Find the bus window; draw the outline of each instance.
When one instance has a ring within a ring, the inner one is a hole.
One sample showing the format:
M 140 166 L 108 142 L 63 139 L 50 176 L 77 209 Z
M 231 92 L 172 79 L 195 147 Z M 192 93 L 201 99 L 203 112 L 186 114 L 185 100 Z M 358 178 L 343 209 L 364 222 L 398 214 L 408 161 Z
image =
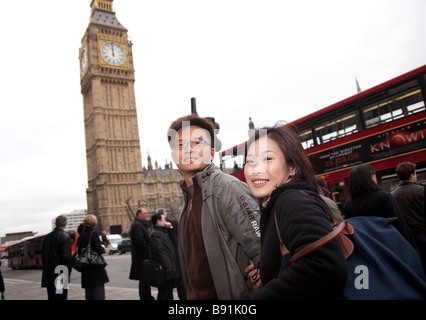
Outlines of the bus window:
M 426 110 L 425 109 L 425 105 L 423 101 L 420 101 L 420 102 L 413 104 L 407 107 L 408 114 L 413 114 L 418 112 Z
M 221 168 L 224 173 L 231 174 L 242 170 L 244 166 L 245 160 L 245 156 L 241 154 L 237 154 L 235 155 L 226 155 L 222 157 Z
M 416 79 L 415 79 L 392 88 L 378 93 L 363 101 L 364 109 L 363 107 L 364 116 L 366 123 L 366 128 L 371 128 L 381 124 L 395 120 L 411 114 L 425 110 L 423 98 Z
M 361 123 L 358 110 L 355 106 L 351 106 L 342 110 L 337 110 L 333 112 L 329 112 L 322 117 L 315 119 L 316 124 L 315 128 L 317 139 L 318 144 L 326 143 L 335 139 L 349 135 L 361 131 Z
M 220 154 L 220 167 L 223 172 L 229 174 L 233 175 L 238 172 L 242 171 L 244 167 L 246 154 L 246 143 L 241 144 L 227 150 L 222 151 Z
M 314 147 L 314 139 L 312 134 L 312 130 L 310 122 L 305 122 L 307 123 L 299 124 L 296 130 L 301 141 L 301 143 L 304 149 L 308 149 L 309 148 Z

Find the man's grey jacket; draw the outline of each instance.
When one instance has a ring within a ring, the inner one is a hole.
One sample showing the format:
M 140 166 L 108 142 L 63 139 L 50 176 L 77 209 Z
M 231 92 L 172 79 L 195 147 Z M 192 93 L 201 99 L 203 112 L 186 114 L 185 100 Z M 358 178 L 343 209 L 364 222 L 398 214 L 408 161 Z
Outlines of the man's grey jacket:
M 260 220 L 260 213 L 258 203 L 245 183 L 230 175 L 224 173 L 211 162 L 203 171 L 197 173 L 195 177 L 201 189 L 203 201 L 201 220 L 203 239 L 217 295 L 220 300 L 239 299 L 245 294 L 252 292 L 251 284 L 244 271 L 249 264 L 249 258 L 257 265 L 260 259 L 260 251 L 261 247 L 259 226 Z M 184 288 L 188 285 L 188 278 L 185 259 L 184 224 L 188 201 L 187 193 L 184 193 L 185 203 L 179 222 L 178 243 L 178 255 Z

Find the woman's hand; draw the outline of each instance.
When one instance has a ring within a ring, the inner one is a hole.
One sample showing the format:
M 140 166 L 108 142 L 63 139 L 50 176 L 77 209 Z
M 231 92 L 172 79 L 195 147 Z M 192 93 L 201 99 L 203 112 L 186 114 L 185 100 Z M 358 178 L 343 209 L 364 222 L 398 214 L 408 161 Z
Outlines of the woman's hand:
M 246 267 L 245 271 L 255 292 L 259 290 L 261 286 L 261 281 L 259 271 L 260 270 L 256 268 L 251 260 L 250 259 L 250 264 Z

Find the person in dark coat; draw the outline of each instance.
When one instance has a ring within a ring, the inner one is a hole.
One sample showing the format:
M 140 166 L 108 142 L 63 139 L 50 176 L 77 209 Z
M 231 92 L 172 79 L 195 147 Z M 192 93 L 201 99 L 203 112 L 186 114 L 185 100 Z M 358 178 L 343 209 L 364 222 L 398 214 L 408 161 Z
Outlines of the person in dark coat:
M 151 255 L 151 258 L 162 266 L 166 273 L 166 281 L 164 285 L 158 288 L 158 300 L 173 300 L 173 289 L 175 281 L 180 277 L 175 247 L 172 242 L 169 236 L 169 232 L 166 226 L 167 223 L 165 218 L 165 214 L 155 213 L 151 218 L 153 229 L 152 233 L 150 234 L 149 247 Z
M 152 300 L 154 299 L 151 294 L 151 290 L 150 286 L 140 281 L 141 277 L 140 275 L 142 271 L 142 265 L 143 261 L 149 258 L 149 249 L 148 245 L 149 241 L 149 233 L 150 221 L 148 221 L 148 211 L 144 208 L 139 208 L 136 213 L 136 217 L 131 225 L 130 231 L 131 249 L 131 259 L 132 259 L 130 271 L 129 279 L 135 280 L 139 280 L 139 295 L 141 300 Z
M 345 219 L 360 216 L 377 216 L 387 218 L 391 218 L 396 217 L 397 219 L 393 224 L 396 228 L 413 247 L 417 250 L 414 238 L 396 202 L 390 193 L 383 191 L 377 181 L 376 173 L 373 167 L 369 164 L 362 164 L 352 169 L 349 175 L 349 192 L 350 198 L 344 203 L 344 215 Z
M 1 300 L 5 300 L 4 291 L 5 293 L 5 287 L 3 278 L 1 270 L 0 268 L 0 287 L 1 298 L 0 298 Z M 0 262 L 0 267 L 1 269 L 1 260 Z
M 423 267 L 426 273 L 426 217 L 425 198 L 424 194 L 426 187 L 417 181 L 416 164 L 411 162 L 404 162 L 397 165 L 396 172 L 400 181 L 399 186 L 394 190 L 391 193 L 403 215 L 413 235 L 420 253 Z
M 86 300 L 105 300 L 105 291 L 104 284 L 110 281 L 105 268 L 96 268 L 84 267 L 81 272 L 81 285 L 85 290 L 85 296 Z M 81 254 L 81 250 L 87 247 L 90 240 L 91 249 L 101 255 L 105 252 L 105 247 L 101 244 L 100 235 L 95 229 L 97 222 L 97 218 L 92 214 L 88 214 L 83 221 L 84 230 L 77 241 L 78 253 Z
M 167 210 L 164 208 L 161 208 L 157 209 L 156 213 L 164 214 L 166 219 L 167 225 L 166 225 L 168 233 L 169 236 L 175 248 L 176 252 L 178 251 L 177 242 L 178 220 L 172 219 L 170 219 L 166 216 L 168 216 Z M 180 277 L 175 281 L 174 285 L 177 289 L 179 299 L 182 300 L 186 300 L 186 293 L 184 288 L 183 285 L 181 277 Z
M 41 286 L 47 288 L 48 300 L 67 300 L 68 288 L 61 288 L 62 290 L 56 290 L 55 281 L 60 273 L 54 270 L 59 266 L 64 266 L 64 268 L 69 270 L 60 270 L 65 273 L 69 282 L 71 270 L 72 254 L 71 249 L 72 241 L 68 234 L 64 230 L 67 224 L 67 219 L 65 215 L 61 215 L 56 218 L 54 230 L 51 232 L 44 238 L 42 246 L 42 262 L 43 268 Z
M 262 213 L 260 222 L 261 242 L 261 252 L 260 267 L 253 265 L 246 268 L 256 292 L 243 298 L 256 300 L 287 299 L 331 299 L 337 297 L 342 291 L 347 281 L 347 264 L 342 250 L 336 238 L 300 259 L 295 263 L 289 263 L 290 257 L 303 248 L 326 235 L 332 231 L 331 221 L 333 216 L 329 208 L 318 193 L 318 187 L 312 166 L 296 134 L 287 125 L 257 129 L 247 144 L 247 156 L 244 172 L 248 186 L 261 205 Z M 285 245 L 281 251 L 279 236 Z

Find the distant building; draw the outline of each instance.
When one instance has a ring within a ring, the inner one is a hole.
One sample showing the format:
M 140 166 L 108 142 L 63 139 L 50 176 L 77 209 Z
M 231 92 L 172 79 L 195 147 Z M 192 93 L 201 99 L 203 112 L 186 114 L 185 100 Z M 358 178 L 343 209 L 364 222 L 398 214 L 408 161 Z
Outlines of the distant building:
M 69 213 L 63 213 L 67 218 L 67 226 L 65 230 L 76 230 L 80 224 L 81 223 L 82 223 L 84 219 L 87 214 L 87 210 L 85 209 L 81 209 L 83 210 L 75 210 Z M 55 227 L 55 224 L 56 216 L 52 221 L 52 231 Z
M 173 165 L 171 162 L 165 165 L 164 170 L 155 161 L 155 168 L 153 168 L 151 158 L 150 156 L 147 157 L 148 167 L 143 169 L 143 181 L 142 185 L 143 191 L 142 205 L 152 214 L 159 208 L 165 208 L 168 214 L 168 218 L 175 219 L 177 220 L 183 207 L 183 198 L 182 191 L 180 187 L 180 183 L 183 179 L 182 173 L 177 169 L 173 169 Z
M 37 233 L 35 233 L 31 231 L 24 231 L 26 232 L 7 233 L 6 232 L 5 237 L 1 237 L 0 240 L 0 245 L 6 245 L 11 244 L 20 240 L 27 237 L 33 236 Z

